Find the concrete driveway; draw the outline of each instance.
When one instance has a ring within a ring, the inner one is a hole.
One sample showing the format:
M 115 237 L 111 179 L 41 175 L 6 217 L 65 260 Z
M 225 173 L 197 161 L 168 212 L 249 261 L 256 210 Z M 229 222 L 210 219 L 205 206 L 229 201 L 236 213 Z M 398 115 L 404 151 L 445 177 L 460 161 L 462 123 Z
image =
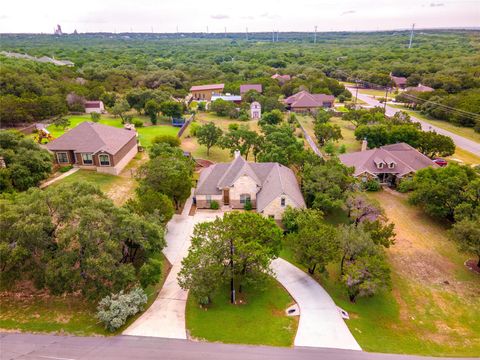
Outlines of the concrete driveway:
M 271 267 L 274 272 L 277 279 L 287 290 L 297 303 L 300 309 L 300 317 L 298 329 L 294 342 L 294 346 L 320 347 L 355 350 L 361 350 L 359 345 L 349 330 L 333 300 L 323 288 L 313 279 L 301 270 L 285 260 L 278 258 L 272 262 Z
M 148 310 L 122 333 L 128 335 L 158 337 L 178 339 L 186 339 L 185 311 L 188 292 L 181 289 L 177 281 L 177 276 L 181 268 L 181 261 L 187 255 L 191 237 L 195 224 L 201 222 L 214 220 L 215 217 L 224 215 L 220 212 L 198 212 L 193 216 L 188 216 L 188 212 L 192 203 L 187 203 L 184 212 L 180 215 L 175 215 L 167 225 L 167 232 L 166 236 L 167 246 L 164 250 L 165 255 L 172 265 L 172 267 L 157 298 Z

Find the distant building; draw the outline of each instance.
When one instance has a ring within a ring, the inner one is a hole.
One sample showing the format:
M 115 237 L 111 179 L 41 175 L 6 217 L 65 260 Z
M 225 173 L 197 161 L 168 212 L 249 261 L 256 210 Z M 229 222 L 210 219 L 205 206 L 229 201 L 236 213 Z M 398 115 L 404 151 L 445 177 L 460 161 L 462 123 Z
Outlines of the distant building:
M 193 100 L 203 100 L 210 101 L 213 95 L 219 95 L 223 94 L 224 84 L 209 84 L 207 85 L 199 85 L 193 86 L 190 88 L 190 92 L 192 95 Z
M 396 185 L 401 179 L 411 177 L 416 171 L 430 166 L 438 167 L 431 159 L 424 155 L 414 148 L 405 143 L 400 143 L 388 145 L 368 150 L 366 150 L 367 144 L 365 139 L 361 151 L 347 154 L 343 154 L 339 156 L 340 161 L 345 165 L 349 167 L 354 167 L 354 176 L 365 182 L 369 180 L 376 180 L 383 184 Z
M 57 24 L 57 26 L 54 30 L 54 35 L 63 35 L 63 33 L 60 25 Z
M 306 91 L 301 91 L 285 99 L 284 102 L 289 110 L 296 112 L 309 112 L 316 111 L 321 108 L 329 108 L 333 107 L 333 104 L 336 98 L 332 95 L 320 94 L 311 94 Z
M 406 91 L 421 92 L 430 92 L 434 91 L 434 89 L 430 87 L 423 85 L 419 83 L 418 86 L 414 87 L 408 87 L 407 86 Z
M 260 103 L 256 102 L 252 102 L 250 106 L 250 115 L 251 119 L 260 119 L 261 117 L 261 107 Z
M 87 114 L 95 112 L 100 114 L 105 113 L 105 110 L 104 105 L 102 101 L 97 100 L 95 101 L 85 101 L 84 105 L 85 109 L 85 111 Z
M 281 75 L 277 73 L 271 76 L 271 78 L 280 81 L 278 82 L 282 84 L 284 83 L 291 80 L 291 76 L 289 75 Z
M 399 89 L 405 89 L 405 88 L 407 84 L 407 78 L 403 77 L 398 77 L 390 75 L 390 77 L 395 87 Z
M 61 165 L 73 165 L 85 169 L 89 169 L 104 173 L 118 175 L 122 170 L 138 152 L 136 132 L 92 122 L 84 122 L 46 145 L 47 149 L 51 151 L 55 154 L 55 162 Z
M 240 95 L 242 95 L 247 92 L 251 90 L 254 90 L 260 93 L 262 93 L 262 85 L 260 84 L 245 84 L 240 86 Z
M 242 98 L 240 95 L 236 95 L 226 94 L 224 95 L 213 95 L 211 96 L 211 100 L 212 102 L 219 99 L 223 99 L 221 100 L 232 102 L 236 104 L 240 104 L 242 100 Z

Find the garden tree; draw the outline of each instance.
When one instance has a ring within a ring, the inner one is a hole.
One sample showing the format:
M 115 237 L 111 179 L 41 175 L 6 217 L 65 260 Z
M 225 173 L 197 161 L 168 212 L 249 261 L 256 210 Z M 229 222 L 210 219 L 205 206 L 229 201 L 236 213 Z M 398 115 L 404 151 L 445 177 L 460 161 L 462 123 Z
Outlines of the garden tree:
M 59 184 L 44 190 L 32 189 L 27 192 L 0 198 L 0 230 L 3 236 L 0 240 L 1 276 L 2 284 L 12 289 L 17 281 L 31 281 L 37 289 L 47 288 L 52 294 L 76 293 L 81 292 L 90 298 L 101 298 L 109 293 L 131 288 L 140 278 L 140 269 L 152 258 L 157 258 L 165 245 L 163 228 L 124 208 L 118 208 L 96 187 L 88 183 Z
M 172 200 L 175 206 L 175 209 L 179 209 L 182 203 L 189 197 L 191 193 L 193 170 L 194 166 L 193 161 L 182 154 L 162 151 L 145 164 L 140 167 L 137 177 L 140 182 L 140 192 L 150 189 L 156 192 L 164 194 Z
M 182 150 L 178 147 L 165 142 L 161 142 L 159 143 L 155 143 L 150 147 L 148 152 L 151 159 L 155 158 L 156 157 L 176 157 L 180 158 L 185 156 Z
M 207 156 L 209 156 L 210 148 L 218 143 L 222 135 L 223 131 L 219 128 L 212 122 L 211 122 L 199 127 L 196 131 L 196 136 L 200 145 L 205 145 L 207 149 Z
M 262 145 L 257 157 L 259 162 L 277 162 L 286 166 L 298 164 L 303 160 L 305 151 L 302 142 L 295 136 L 294 129 L 291 125 L 285 124 L 278 126 L 267 125 L 262 127 L 265 134 Z
M 194 230 L 188 255 L 182 260 L 182 268 L 178 276 L 179 285 L 184 289 L 191 291 L 193 296 L 200 302 L 204 304 L 210 303 L 212 294 L 219 288 L 230 283 L 231 290 L 237 288 L 240 293 L 247 287 L 257 287 L 263 285 L 264 280 L 271 274 L 270 262 L 278 256 L 281 244 L 282 232 L 272 219 L 250 212 L 233 212 L 225 214 L 223 218 L 217 217 L 214 221 L 197 224 Z
M 322 109 L 318 111 L 315 117 L 315 124 L 326 124 L 330 120 L 332 116 L 331 115 L 328 111 Z
M 96 112 L 93 112 L 89 115 L 91 116 L 91 120 L 96 123 L 100 120 L 101 116 L 100 113 Z
M 235 104 L 231 102 L 222 99 L 218 99 L 210 103 L 210 111 L 214 112 L 219 116 L 227 116 L 229 115 L 231 111 L 235 109 Z
M 156 222 L 164 226 L 172 217 L 174 213 L 174 209 L 172 201 L 169 197 L 161 193 L 156 192 L 149 188 L 143 190 L 145 191 L 136 190 L 137 195 L 135 199 L 129 199 L 125 205 L 130 210 Z
M 374 148 L 382 146 L 388 144 L 389 131 L 387 125 L 383 124 L 379 124 L 377 125 L 359 125 L 355 130 L 355 136 L 357 140 L 362 140 L 367 139 L 369 148 Z
M 303 209 L 291 207 L 292 206 L 287 206 L 282 216 L 282 223 L 284 227 L 288 233 L 294 232 L 298 232 L 298 222 L 299 216 L 303 213 Z M 320 216 L 323 218 L 323 213 L 319 210 L 315 210 L 318 214 Z
M 474 213 L 479 208 L 480 204 L 478 195 L 473 195 L 476 189 L 480 188 L 480 183 L 479 176 L 474 170 L 467 166 L 462 166 L 454 164 L 449 164 L 449 166 L 435 169 L 431 167 L 420 170 L 416 173 L 412 181 L 413 191 L 410 193 L 409 200 L 412 204 L 421 206 L 428 215 L 438 218 L 442 218 L 454 221 L 457 210 L 462 209 L 468 205 L 470 213 Z
M 417 148 L 420 142 L 420 138 L 423 132 L 415 125 L 397 125 L 395 126 L 391 126 L 388 131 L 388 136 L 385 140 L 385 144 L 390 144 L 404 142 L 412 146 L 413 147 Z
M 145 112 L 149 117 L 151 121 L 154 126 L 157 122 L 157 120 L 158 114 L 160 110 L 160 105 L 153 99 L 151 99 L 146 102 L 144 107 L 145 111 Z
M 355 126 L 357 126 L 378 123 L 382 123 L 385 119 L 383 108 L 379 107 L 376 107 L 372 109 L 351 109 L 347 112 L 343 114 L 342 119 L 349 121 Z
M 181 118 L 183 114 L 183 106 L 181 103 L 173 101 L 165 101 L 160 104 L 160 110 L 163 114 L 163 115 L 174 118 Z
M 261 123 L 271 125 L 277 125 L 281 123 L 283 119 L 283 114 L 280 110 L 276 109 L 275 109 L 270 112 L 264 112 L 260 121 Z
M 241 155 L 245 157 L 248 161 L 248 157 L 251 151 L 254 156 L 254 161 L 256 161 L 256 158 L 261 149 L 262 143 L 262 137 L 255 131 L 249 130 L 248 126 L 244 125 L 234 127 L 230 128 L 228 132 L 221 138 L 220 142 L 220 146 L 224 148 L 229 149 L 232 156 L 236 150 L 240 151 Z
M 363 221 L 361 225 L 362 229 L 370 235 L 370 237 L 375 244 L 380 245 L 387 248 L 394 244 L 396 235 L 395 230 L 395 223 L 389 223 L 384 219 L 378 219 L 374 221 L 368 220 Z
M 398 111 L 390 118 L 388 118 L 388 122 L 394 125 L 413 124 L 419 127 L 420 127 L 420 123 L 413 123 L 410 116 L 407 112 L 403 111 Z
M 478 258 L 477 267 L 480 267 L 480 214 L 478 213 L 463 219 L 455 223 L 450 231 L 450 235 L 457 244 L 460 251 L 475 254 Z
M 332 159 L 319 164 L 306 164 L 301 175 L 302 181 L 302 191 L 306 200 L 307 206 L 324 211 L 325 213 L 329 213 L 335 209 L 343 208 L 351 187 L 354 182 L 352 175 L 352 169 L 345 166 L 337 160 Z
M 323 222 L 323 214 L 320 210 L 307 209 L 300 212 L 297 216 L 295 222 L 298 231 L 289 233 L 287 237 L 287 241 L 293 252 L 295 260 L 307 266 L 309 274 L 313 274 L 318 265 L 320 272 L 325 272 L 326 265 L 337 258 L 339 254 L 339 244 L 337 235 L 335 229 L 332 225 Z
M 62 116 L 58 116 L 53 120 L 53 124 L 58 128 L 60 128 L 63 130 L 65 130 L 69 125 L 70 127 L 70 120 L 67 118 Z
M 341 281 L 347 289 L 350 301 L 355 304 L 357 297 L 365 297 L 372 296 L 381 291 L 390 289 L 391 285 L 390 270 L 384 255 L 378 249 L 377 252 L 373 254 L 362 254 L 352 261 L 346 261 L 344 267 L 344 271 L 341 277 Z
M 355 226 L 357 226 L 364 221 L 376 221 L 383 213 L 383 211 L 378 203 L 368 199 L 363 195 L 355 193 L 347 198 L 346 202 L 346 206 L 348 210 L 348 215 L 354 222 Z
M 206 103 L 202 101 L 201 101 L 197 103 L 197 110 L 200 111 L 205 111 L 206 107 Z
M 124 123 L 126 122 L 126 114 L 130 109 L 131 108 L 127 100 L 121 98 L 116 100 L 115 105 L 112 107 L 111 112 L 114 116 L 119 116 L 121 119 L 123 124 Z
M 181 140 L 177 137 L 179 136 L 164 134 L 163 135 L 159 135 L 155 136 L 152 140 L 152 145 L 159 144 L 167 144 L 172 147 L 179 147 L 181 143 Z
M 126 94 L 126 99 L 128 102 L 131 108 L 133 108 L 139 113 L 137 114 L 141 114 L 142 110 L 146 107 L 146 103 L 153 98 L 153 95 L 151 90 L 147 90 L 135 89 Z
M 0 155 L 5 163 L 5 167 L 0 169 L 0 192 L 23 191 L 31 187 L 36 186 L 50 175 L 52 168 L 52 156 L 47 150 L 43 149 L 31 139 L 25 137 L 22 133 L 10 130 L 0 131 Z
M 345 261 L 354 261 L 359 256 L 363 254 L 371 255 L 375 253 L 376 249 L 376 245 L 372 240 L 370 234 L 365 231 L 362 226 L 358 227 L 353 224 L 348 225 L 342 225 L 338 228 L 337 235 L 337 240 L 339 244 L 341 260 L 340 265 L 341 274 L 343 275 Z
M 433 131 L 425 132 L 421 131 L 419 134 L 418 144 L 417 149 L 425 155 L 431 158 L 442 156 L 449 156 L 455 154 L 455 145 L 452 139 L 448 136 L 442 135 L 437 133 Z
M 327 142 L 332 141 L 337 141 L 343 138 L 340 126 L 334 124 L 330 124 L 326 123 L 316 122 L 314 128 L 314 132 L 320 146 L 324 146 Z

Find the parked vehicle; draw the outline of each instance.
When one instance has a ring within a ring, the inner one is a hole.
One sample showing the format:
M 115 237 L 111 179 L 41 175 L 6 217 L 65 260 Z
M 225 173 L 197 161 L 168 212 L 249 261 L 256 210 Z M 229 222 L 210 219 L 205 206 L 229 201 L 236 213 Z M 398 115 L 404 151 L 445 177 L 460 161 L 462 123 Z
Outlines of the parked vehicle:
M 438 165 L 442 167 L 447 166 L 448 162 L 444 159 L 440 158 L 437 158 L 432 161 L 434 162 Z

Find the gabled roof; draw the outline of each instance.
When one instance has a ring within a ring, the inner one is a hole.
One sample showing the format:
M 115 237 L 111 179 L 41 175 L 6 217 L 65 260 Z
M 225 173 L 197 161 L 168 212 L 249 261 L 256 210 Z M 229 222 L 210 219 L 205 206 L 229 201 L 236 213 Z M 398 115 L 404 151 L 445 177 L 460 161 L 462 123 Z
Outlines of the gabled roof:
M 287 81 L 291 80 L 291 76 L 289 75 L 282 75 L 277 73 L 271 76 L 272 79 L 278 79 L 280 80 Z
M 248 162 L 240 156 L 239 156 L 230 163 L 221 163 L 213 165 L 202 171 L 195 193 L 197 195 L 218 195 L 222 194 L 222 189 L 231 187 L 239 177 L 246 175 L 253 179 L 258 187 L 256 208 L 258 212 L 262 212 L 269 203 L 279 196 L 284 195 L 289 196 L 296 205 L 300 207 L 304 207 L 305 203 L 295 176 L 292 170 L 278 163 L 256 163 Z
M 249 91 L 250 90 L 254 90 L 260 93 L 262 92 L 262 85 L 260 84 L 243 84 L 245 85 L 240 85 L 240 94 L 243 94 Z
M 434 91 L 434 89 L 430 87 L 421 84 L 417 84 L 419 85 L 415 87 L 407 87 L 406 89 L 407 91 L 424 92 L 430 92 Z
M 86 108 L 100 108 L 103 104 L 103 102 L 101 101 L 85 101 L 84 106 Z
M 224 84 L 208 84 L 206 85 L 196 85 L 191 87 L 190 89 L 191 93 L 193 91 L 197 91 L 216 90 L 223 90 L 224 88 Z
M 289 105 L 293 108 L 300 107 L 306 107 L 310 108 L 319 107 L 323 107 L 324 102 L 334 103 L 335 98 L 333 95 L 319 94 L 311 94 L 307 91 L 303 90 L 285 99 L 284 102 Z
M 96 153 L 102 151 L 114 155 L 125 145 L 132 139 L 136 137 L 136 132 L 92 122 L 83 122 L 74 128 L 58 138 L 50 142 L 46 145 L 48 149 L 52 151 L 69 150 L 76 152 L 81 152 Z
M 396 86 L 400 86 L 408 84 L 407 83 L 407 78 L 403 77 L 390 76 L 391 80 L 395 83 Z
M 354 177 L 366 172 L 373 174 L 388 173 L 394 174 L 400 177 L 406 174 L 420 170 L 429 166 L 438 167 L 432 160 L 409 145 L 405 143 L 397 143 L 376 148 L 369 150 L 340 155 L 341 162 L 347 166 L 355 168 Z M 383 162 L 383 168 L 379 169 L 376 165 Z M 387 166 L 392 163 L 395 165 L 392 169 Z

